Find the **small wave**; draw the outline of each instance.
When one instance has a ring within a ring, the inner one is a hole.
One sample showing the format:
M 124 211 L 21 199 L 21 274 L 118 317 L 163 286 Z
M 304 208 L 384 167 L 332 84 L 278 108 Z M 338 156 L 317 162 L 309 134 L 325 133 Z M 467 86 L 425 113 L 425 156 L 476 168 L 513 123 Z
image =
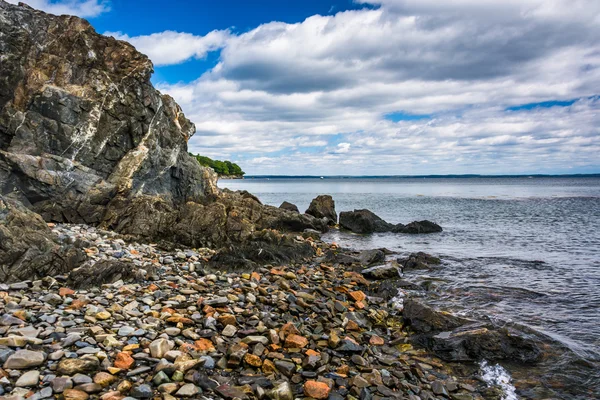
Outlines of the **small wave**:
M 518 397 L 516 393 L 516 388 L 512 384 L 512 379 L 508 371 L 498 364 L 491 366 L 486 360 L 482 360 L 480 364 L 482 379 L 490 386 L 498 386 L 503 389 L 504 395 L 501 400 L 518 400 Z

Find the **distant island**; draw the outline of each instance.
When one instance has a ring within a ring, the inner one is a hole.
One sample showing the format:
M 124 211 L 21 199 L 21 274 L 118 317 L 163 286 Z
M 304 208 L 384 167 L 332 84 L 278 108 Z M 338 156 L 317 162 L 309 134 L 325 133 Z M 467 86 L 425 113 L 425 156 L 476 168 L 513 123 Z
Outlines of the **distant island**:
M 214 160 L 208 157 L 199 155 L 195 155 L 191 153 L 189 154 L 197 159 L 200 165 L 212 168 L 221 178 L 234 179 L 243 179 L 245 173 L 239 165 L 228 160 L 224 161 L 218 160 Z

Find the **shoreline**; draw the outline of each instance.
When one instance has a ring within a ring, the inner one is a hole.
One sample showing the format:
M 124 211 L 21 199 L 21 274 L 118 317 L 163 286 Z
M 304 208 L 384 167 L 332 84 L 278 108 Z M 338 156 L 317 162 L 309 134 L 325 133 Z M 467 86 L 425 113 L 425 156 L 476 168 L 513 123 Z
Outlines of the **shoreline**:
M 86 393 L 103 399 L 142 398 L 158 395 L 166 399 L 216 394 L 222 397 L 288 399 L 309 394 L 316 398 L 401 398 L 405 397 L 466 399 L 501 398 L 500 388 L 490 388 L 481 381 L 453 376 L 451 367 L 426 351 L 414 348 L 409 342 L 410 334 L 397 312 L 384 300 L 369 294 L 369 282 L 360 273 L 337 267 L 318 259 L 338 246 L 304 238 L 317 250 L 317 257 L 303 263 L 260 268 L 253 273 L 212 271 L 205 264 L 212 251 L 186 249 L 164 252 L 152 245 L 126 243 L 118 235 L 79 225 L 58 225 L 53 228 L 65 241 L 79 240 L 84 244 L 88 258 L 96 263 L 109 260 L 131 262 L 155 277 L 130 283 L 119 281 L 79 290 L 68 287 L 67 277 L 48 278 L 34 282 L 3 285 L 1 298 L 5 310 L 0 338 L 0 343 L 10 349 L 1 351 L 7 379 L 16 390 L 17 396 L 32 392 L 62 394 L 66 398 L 87 398 Z M 36 378 L 27 384 L 19 383 L 32 375 Z M 29 349 L 25 357 L 16 357 L 24 348 Z

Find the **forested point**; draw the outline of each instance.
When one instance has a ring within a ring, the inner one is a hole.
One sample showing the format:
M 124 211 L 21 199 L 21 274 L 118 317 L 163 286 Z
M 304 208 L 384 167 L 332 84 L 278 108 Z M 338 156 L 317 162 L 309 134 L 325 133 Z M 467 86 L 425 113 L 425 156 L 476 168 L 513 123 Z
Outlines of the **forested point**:
M 240 177 L 244 175 L 245 173 L 240 166 L 227 160 L 225 161 L 218 160 L 214 160 L 208 157 L 199 155 L 195 155 L 190 153 L 202 166 L 210 167 L 217 173 L 221 176 L 233 176 Z

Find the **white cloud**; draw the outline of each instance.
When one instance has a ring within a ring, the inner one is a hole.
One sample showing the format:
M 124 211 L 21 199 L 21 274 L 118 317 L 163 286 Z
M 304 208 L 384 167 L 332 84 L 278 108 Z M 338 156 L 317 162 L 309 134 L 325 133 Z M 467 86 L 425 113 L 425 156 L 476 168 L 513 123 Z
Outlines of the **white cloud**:
M 214 30 L 203 36 L 191 35 L 193 34 L 170 31 L 166 31 L 143 36 L 130 37 L 122 32 L 105 32 L 104 34 L 108 36 L 112 36 L 118 39 L 127 41 L 134 45 L 139 51 L 150 57 L 154 64 L 158 66 L 163 65 L 178 64 L 192 58 L 204 58 L 208 52 L 220 49 L 230 39 L 231 35 L 229 30 Z
M 555 171 L 559 169 L 600 170 L 600 142 L 599 99 L 587 99 L 599 93 L 600 72 L 600 2 L 593 0 L 460 0 L 446 3 L 434 0 L 368 0 L 381 8 L 347 11 L 328 16 L 314 16 L 295 24 L 271 22 L 239 35 L 219 30 L 205 36 L 168 32 L 128 39 L 159 65 L 178 63 L 193 57 L 203 57 L 208 51 L 221 49 L 219 65 L 188 84 L 160 84 L 160 89 L 175 96 L 199 131 L 190 141 L 191 149 L 212 156 L 236 156 L 249 173 L 311 173 L 311 168 L 322 167 L 318 174 L 339 173 L 342 164 L 346 173 L 497 173 Z M 581 98 L 572 106 L 505 112 L 505 108 L 520 104 Z M 431 118 L 394 123 L 383 116 L 396 112 L 431 115 Z
M 7 0 L 8 3 L 16 4 L 22 2 L 34 8 L 56 15 L 74 15 L 85 18 L 95 17 L 110 10 L 109 2 L 104 0 L 64 0 L 60 1 L 44 0 Z

